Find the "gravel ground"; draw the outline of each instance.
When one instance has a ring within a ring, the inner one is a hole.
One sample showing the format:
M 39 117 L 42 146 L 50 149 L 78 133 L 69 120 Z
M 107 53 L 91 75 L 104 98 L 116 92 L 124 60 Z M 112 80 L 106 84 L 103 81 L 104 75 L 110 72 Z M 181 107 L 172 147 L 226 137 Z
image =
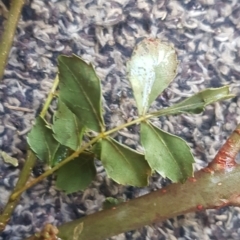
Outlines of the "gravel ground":
M 176 48 L 180 62 L 177 77 L 164 93 L 152 104 L 152 109 L 168 106 L 207 87 L 217 87 L 229 84 L 233 93 L 237 95 L 234 99 L 209 106 L 203 114 L 163 117 L 154 123 L 169 132 L 183 137 L 190 145 L 196 161 L 194 165 L 195 170 L 202 168 L 212 159 L 226 138 L 240 120 L 239 60 L 240 46 L 240 3 L 236 0 L 183 0 L 179 1 L 155 0 L 112 0 L 108 1 L 96 0 L 29 0 L 23 10 L 9 59 L 3 82 L 0 83 L 0 149 L 19 159 L 19 170 L 1 162 L 0 169 L 0 207 L 3 207 L 15 183 L 26 154 L 26 137 L 50 89 L 57 70 L 56 64 L 58 55 L 74 53 L 93 63 L 99 76 L 102 80 L 106 120 L 109 127 L 116 126 L 135 114 L 133 110 L 132 92 L 126 77 L 126 68 L 125 64 L 137 42 L 146 37 L 156 37 Z M 120 186 L 107 178 L 103 169 L 99 164 L 97 178 L 88 189 L 80 193 L 66 195 L 55 188 L 53 179 L 49 178 L 23 194 L 20 202 L 9 224 L 0 237 L 1 240 L 20 240 L 39 230 L 44 223 L 51 223 L 56 225 L 99 211 L 105 198 L 110 196 L 131 199 L 160 188 L 170 182 L 157 175 L 152 177 L 150 185 L 144 189 Z M 111 238 L 117 240 L 132 239 L 207 240 L 240 239 L 240 208 L 228 207 L 218 210 L 209 210 L 177 217 L 162 223 L 152 225 Z M 133 128 L 119 132 L 118 141 L 138 149 L 138 128 Z M 4 14 L 0 6 L 0 34 L 4 20 Z M 33 176 L 41 173 L 43 167 L 39 165 L 33 170 Z

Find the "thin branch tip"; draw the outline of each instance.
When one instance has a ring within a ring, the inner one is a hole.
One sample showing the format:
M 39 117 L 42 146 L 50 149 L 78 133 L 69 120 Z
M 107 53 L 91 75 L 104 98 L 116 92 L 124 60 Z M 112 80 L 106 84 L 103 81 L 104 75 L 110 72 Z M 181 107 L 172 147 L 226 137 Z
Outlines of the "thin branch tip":
M 231 172 L 236 166 L 237 164 L 235 160 L 237 155 L 240 150 L 240 125 L 237 126 L 237 127 L 232 133 L 225 143 L 218 152 L 214 159 L 213 160 L 208 166 L 208 170 L 209 169 L 213 171 L 221 171 L 223 170 L 227 172 Z

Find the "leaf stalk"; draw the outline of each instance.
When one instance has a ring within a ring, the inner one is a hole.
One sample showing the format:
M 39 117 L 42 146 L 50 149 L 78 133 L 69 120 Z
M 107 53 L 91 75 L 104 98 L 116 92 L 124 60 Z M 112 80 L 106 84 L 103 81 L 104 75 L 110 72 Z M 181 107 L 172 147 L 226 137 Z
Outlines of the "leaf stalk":
M 53 99 L 56 95 L 56 90 L 58 86 L 59 82 L 59 79 L 58 74 L 55 78 L 54 83 L 53 81 L 53 85 L 51 89 L 50 93 L 49 93 L 44 105 L 42 110 L 40 114 L 41 117 L 44 117 L 49 107 L 49 106 Z

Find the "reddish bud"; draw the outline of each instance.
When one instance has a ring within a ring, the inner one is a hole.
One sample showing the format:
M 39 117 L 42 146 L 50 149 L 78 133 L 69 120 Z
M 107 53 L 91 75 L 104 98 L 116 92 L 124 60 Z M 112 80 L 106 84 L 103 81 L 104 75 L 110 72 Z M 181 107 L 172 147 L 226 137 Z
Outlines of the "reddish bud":
M 201 211 L 202 209 L 203 211 L 203 206 L 201 205 L 197 205 L 197 210 Z

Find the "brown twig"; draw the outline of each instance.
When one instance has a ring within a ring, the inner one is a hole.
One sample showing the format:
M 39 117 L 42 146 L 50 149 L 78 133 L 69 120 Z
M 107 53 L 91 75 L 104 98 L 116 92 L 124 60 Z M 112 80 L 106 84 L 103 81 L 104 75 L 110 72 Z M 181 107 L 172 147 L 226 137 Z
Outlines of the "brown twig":
M 0 46 L 0 80 L 1 80 L 4 74 L 4 70 L 7 63 L 9 53 L 12 46 L 13 41 L 17 24 L 19 20 L 22 8 L 25 2 L 24 0 L 12 0 L 11 2 L 11 6 L 9 11 L 8 18 L 6 23 L 4 32 L 1 39 Z
M 229 137 L 225 143 L 218 152 L 217 154 L 211 163 L 209 164 L 208 169 L 215 171 L 218 170 L 232 171 L 231 170 L 236 164 L 235 159 L 240 149 L 240 124 L 239 124 Z
M 33 112 L 34 110 L 22 107 L 13 106 L 6 104 L 4 104 L 4 106 L 12 110 L 18 111 L 29 112 Z

